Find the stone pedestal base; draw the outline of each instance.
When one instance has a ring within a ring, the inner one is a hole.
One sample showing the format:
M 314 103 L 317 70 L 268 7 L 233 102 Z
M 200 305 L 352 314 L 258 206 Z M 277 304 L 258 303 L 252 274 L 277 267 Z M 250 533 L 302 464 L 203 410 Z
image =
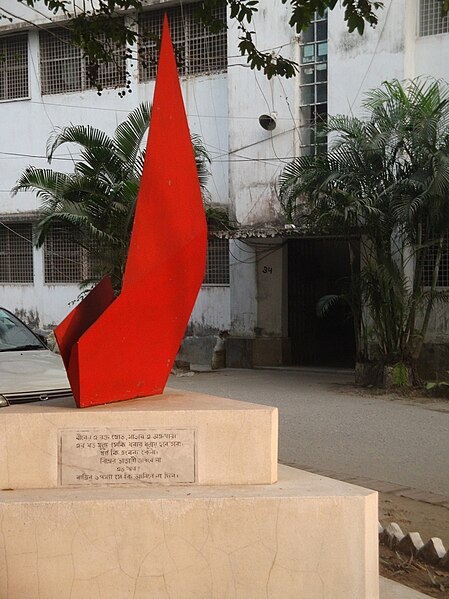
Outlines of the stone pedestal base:
M 190 459 L 195 463 L 195 484 L 204 485 L 269 484 L 277 480 L 278 413 L 276 408 L 195 393 L 169 390 L 161 395 L 93 407 L 81 410 L 76 408 L 73 400 L 69 399 L 12 406 L 2 409 L 0 417 L 0 489 L 46 489 L 64 486 L 64 480 L 58 480 L 58 468 L 65 455 L 60 446 L 61 436 L 70 431 L 75 435 L 77 431 L 95 436 L 95 445 L 99 444 L 103 432 L 125 429 L 129 432 L 160 432 L 183 429 L 194 432 L 196 446 L 191 449 Z M 117 458 L 110 471 L 115 472 L 122 456 L 122 448 L 117 448 Z M 123 450 L 134 450 L 127 442 Z
M 28 490 L 4 491 L 0 493 L 0 599 L 355 599 L 378 599 L 377 530 L 377 494 L 371 491 L 287 467 L 279 467 L 279 483 L 254 486 L 165 486 Z

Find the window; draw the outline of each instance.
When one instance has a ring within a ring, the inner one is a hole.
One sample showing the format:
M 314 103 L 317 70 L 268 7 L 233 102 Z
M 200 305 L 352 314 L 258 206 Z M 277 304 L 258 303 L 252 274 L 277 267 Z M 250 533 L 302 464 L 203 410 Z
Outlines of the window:
M 203 284 L 206 285 L 229 285 L 230 281 L 229 268 L 229 241 L 226 239 L 213 238 L 208 240 L 206 264 L 206 272 Z
M 90 275 L 90 270 L 88 265 L 87 252 L 80 245 L 76 243 L 68 230 L 63 227 L 55 227 L 51 231 L 44 244 L 44 280 L 46 284 L 63 283 L 79 283 Z
M 33 283 L 33 258 L 32 227 L 31 223 L 0 223 L 0 283 Z
M 139 77 L 142 82 L 155 78 L 158 55 L 158 40 L 161 36 L 163 16 L 166 11 L 170 24 L 170 30 L 178 64 L 178 70 L 180 75 L 208 74 L 225 71 L 227 67 L 227 32 L 226 28 L 215 34 L 210 33 L 195 17 L 195 9 L 198 5 L 193 4 L 169 9 L 148 11 L 140 16 L 139 21 L 140 44 L 139 51 Z M 214 16 L 226 23 L 226 5 L 215 8 Z
M 315 13 L 315 17 L 308 29 L 301 34 L 300 59 L 300 96 L 302 123 L 301 135 L 303 148 L 302 153 L 308 155 L 326 150 L 326 137 L 320 131 L 320 126 L 327 121 L 327 54 L 328 50 L 327 41 L 327 13 L 322 17 Z
M 446 33 L 449 31 L 448 20 L 448 16 L 442 17 L 442 4 L 440 0 L 420 0 L 419 9 L 419 36 L 426 36 Z
M 95 87 L 89 76 L 91 69 L 80 48 L 72 44 L 69 30 L 62 28 L 55 28 L 40 32 L 40 58 L 42 95 L 81 91 Z M 126 82 L 126 49 L 115 45 L 111 50 L 113 60 L 109 63 L 101 63 L 96 74 L 97 83 L 103 87 L 111 87 L 124 86 Z
M 0 100 L 9 100 L 29 97 L 28 80 L 28 38 L 27 34 L 22 34 L 18 35 L 0 37 Z
M 443 242 L 443 250 L 440 263 L 437 283 L 437 287 L 449 287 L 449 238 L 447 235 Z M 437 246 L 432 246 L 427 250 L 424 262 L 422 280 L 424 286 L 431 286 L 432 282 L 433 270 L 434 270 L 437 253 Z

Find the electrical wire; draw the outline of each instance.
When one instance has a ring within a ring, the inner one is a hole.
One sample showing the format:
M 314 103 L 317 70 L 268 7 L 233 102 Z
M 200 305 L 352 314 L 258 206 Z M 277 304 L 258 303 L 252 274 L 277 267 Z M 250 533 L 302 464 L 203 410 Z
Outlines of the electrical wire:
M 253 158 L 239 155 L 240 150 L 249 148 L 258 144 L 263 143 L 268 140 L 260 140 L 252 144 L 248 144 L 237 149 L 228 151 L 218 155 L 211 160 L 214 162 L 246 162 L 250 161 L 270 165 L 277 166 L 276 161 L 280 161 L 293 158 L 293 156 L 279 157 L 279 156 L 264 158 Z M 197 110 L 196 118 L 213 118 L 216 122 L 218 118 L 233 118 L 252 119 L 256 120 L 259 117 L 230 117 L 227 115 L 217 115 L 214 107 L 214 115 L 200 115 L 196 97 L 194 99 Z M 38 102 L 34 100 L 33 103 L 38 103 L 43 105 L 46 115 L 54 129 L 54 125 L 47 111 L 47 106 L 66 106 L 65 104 L 53 102 Z M 26 157 L 40 159 L 46 159 L 46 156 L 42 156 L 29 154 L 22 154 L 10 152 L 0 152 L 4 156 L 9 156 Z M 273 143 L 273 138 L 297 129 L 293 116 L 290 109 L 294 127 L 288 131 L 279 133 L 271 136 L 270 140 L 272 144 L 274 155 L 276 152 Z M 87 108 L 92 109 L 112 111 L 116 113 L 123 110 L 120 109 L 109 109 L 104 107 L 84 106 L 77 107 L 84 110 Z M 270 110 L 270 105 L 256 77 L 256 82 L 269 110 Z M 62 156 L 55 157 L 56 160 L 69 160 L 73 162 L 73 157 L 69 152 L 70 158 L 66 158 Z M 248 214 L 252 211 L 262 198 L 260 196 L 254 204 Z M 182 18 L 185 26 L 185 16 L 183 10 L 183 5 L 181 1 L 181 6 Z M 237 158 L 223 160 L 223 156 L 230 156 L 233 155 Z M 273 184 L 273 177 L 264 188 L 266 189 Z M 33 60 L 32 64 L 35 75 L 37 78 L 37 70 Z M 289 43 L 272 48 L 277 49 L 290 45 Z M 287 102 L 289 102 L 284 87 L 283 91 Z M 201 121 L 200 126 L 202 136 L 204 137 Z M 220 152 L 220 147 L 216 149 Z M 127 109 L 122 112 L 128 112 Z
M 387 10 L 382 27 L 379 34 L 375 48 L 368 65 L 364 75 L 361 80 L 356 94 L 354 98 L 350 104 L 350 111 L 352 112 L 355 103 L 360 93 L 364 83 L 373 64 L 375 58 L 377 54 L 380 44 L 388 19 L 388 18 L 393 2 L 394 1 L 390 0 L 390 3 Z
M 219 159 L 226 155 L 228 156 L 232 155 L 239 156 L 239 151 L 265 142 L 268 140 L 261 140 L 257 142 L 243 146 L 237 149 L 225 152 L 220 148 L 214 148 L 223 154 L 218 154 L 218 159 L 213 157 L 212 162 L 248 162 L 248 161 L 272 164 L 279 167 L 276 161 L 283 160 L 278 155 L 273 158 L 256 158 L 246 157 L 224 160 Z M 236 262 L 250 264 L 257 263 L 273 253 L 281 249 L 285 243 L 278 245 L 274 248 L 271 246 L 263 245 L 259 242 L 256 249 L 257 258 L 253 259 L 241 260 L 230 251 L 230 254 Z M 244 117 L 224 115 L 217 115 L 212 95 L 213 111 L 214 115 L 203 115 L 199 114 L 198 105 L 195 95 L 194 100 L 197 111 L 197 115 L 189 115 L 198 118 L 213 118 L 216 124 L 218 119 L 223 118 L 228 119 L 254 120 L 258 120 L 258 117 Z M 48 113 L 47 106 L 61 106 L 66 107 L 67 105 L 62 103 L 31 100 L 30 103 L 38 104 L 42 105 L 47 118 L 52 126 L 53 130 L 55 129 L 54 123 Z M 40 159 L 47 159 L 47 156 L 42 156 L 24 153 L 24 154 L 9 152 L 0 152 L 1 155 L 12 157 L 3 159 L 13 159 L 16 157 L 24 157 Z M 71 108 L 87 109 L 117 112 L 129 112 L 129 110 L 121 109 L 90 106 L 77 106 L 73 105 Z M 271 135 L 270 140 L 273 148 L 273 152 L 276 154 L 273 143 L 273 138 L 298 129 L 295 122 L 288 102 L 288 98 L 283 87 L 284 95 L 292 117 L 294 127 L 288 131 L 282 132 L 275 135 Z M 275 178 L 275 174 L 265 187 L 262 193 L 253 205 L 245 218 L 246 219 L 260 201 L 266 190 L 271 186 Z M 240 251 L 254 255 L 254 250 L 245 249 L 243 245 L 251 246 L 250 242 L 240 240 L 240 246 L 235 239 L 236 246 Z M 32 244 L 33 242 L 19 234 L 5 223 L 0 221 L 1 225 L 10 231 Z M 62 256 L 55 252 L 48 252 L 56 256 L 78 265 L 81 263 L 71 259 L 66 256 Z M 256 82 L 259 89 L 265 100 L 268 109 L 270 112 L 270 106 L 256 76 Z M 69 153 L 69 159 L 62 156 L 53 157 L 56 160 L 66 160 L 74 162 L 73 156 Z M 36 80 L 39 80 L 35 63 L 32 55 L 32 65 Z M 280 49 L 291 44 L 289 43 L 272 48 L 271 50 Z M 181 2 L 182 18 L 185 24 L 182 1 Z M 200 128 L 202 137 L 204 138 L 201 121 Z M 0 191 L 10 194 L 9 190 L 0 190 Z M 230 66 L 240 66 L 238 65 L 227 65 Z M 37 25 L 28 22 L 34 26 Z M 38 10 L 34 10 L 40 14 Z M 232 263 L 230 266 L 236 265 Z M 47 31 L 49 29 L 43 28 Z M 264 51 L 269 51 L 270 49 Z
M 4 155 L 9 156 L 21 158 L 28 158 L 43 159 L 48 160 L 47 156 L 31 154 L 25 154 L 12 152 L 0 151 L 0 155 Z M 62 156 L 60 157 L 56 157 L 56 156 L 52 159 L 57 160 L 64 160 L 72 162 L 74 160 L 71 158 L 67 158 Z
M 269 251 L 261 252 L 261 255 L 254 258 L 254 260 L 242 260 L 238 257 L 234 255 L 231 249 L 229 249 L 230 256 L 234 259 L 235 262 L 230 264 L 230 267 L 236 266 L 239 264 L 257 264 L 263 260 L 264 260 L 269 256 L 281 250 L 286 244 L 286 242 L 282 242 L 282 243 L 273 248 Z M 256 249 L 252 252 L 257 255 L 257 246 L 255 243 L 254 245 Z

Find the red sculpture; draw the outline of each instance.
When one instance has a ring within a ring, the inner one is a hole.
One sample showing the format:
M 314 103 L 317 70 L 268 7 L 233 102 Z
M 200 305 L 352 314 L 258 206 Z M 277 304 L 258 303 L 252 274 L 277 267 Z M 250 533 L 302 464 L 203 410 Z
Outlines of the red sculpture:
M 121 294 L 115 300 L 109 277 L 104 278 L 55 330 L 56 337 L 78 408 L 162 393 L 181 342 L 204 275 L 207 238 L 207 229 L 195 162 L 168 25 L 165 17 L 146 155 Z

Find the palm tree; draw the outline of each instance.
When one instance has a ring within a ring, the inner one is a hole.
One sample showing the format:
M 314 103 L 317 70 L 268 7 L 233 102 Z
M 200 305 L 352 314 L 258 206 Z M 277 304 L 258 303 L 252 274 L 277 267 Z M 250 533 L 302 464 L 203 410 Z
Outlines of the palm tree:
M 114 288 L 118 292 L 121 288 L 140 180 L 142 174 L 145 152 L 142 146 L 150 121 L 151 107 L 149 103 L 142 103 L 128 115 L 127 119 L 117 127 L 112 138 L 93 126 L 71 125 L 58 130 L 50 137 L 47 146 L 47 157 L 50 164 L 56 150 L 64 144 L 77 144 L 81 149 L 79 158 L 74 161 L 73 173 L 66 173 L 28 166 L 21 175 L 12 191 L 15 195 L 19 191 L 34 190 L 41 202 L 40 214 L 36 229 L 36 245 L 40 247 L 54 227 L 63 226 L 69 230 L 74 240 L 90 254 L 92 267 L 92 277 L 82 283 L 86 286 L 94 283 L 107 273 L 111 276 Z M 209 158 L 199 136 L 192 135 L 192 141 L 203 198 L 208 201 L 208 193 L 206 188 Z
M 374 344 L 376 357 L 384 364 L 403 362 L 415 367 L 421 352 L 435 300 L 448 300 L 447 293 L 437 291 L 438 275 L 445 241 L 449 231 L 449 86 L 441 81 L 416 79 L 403 85 L 398 81 L 388 82 L 367 94 L 364 105 L 367 115 L 364 119 L 348 116 L 330 117 L 325 129 L 330 141 L 329 149 L 325 155 L 298 158 L 286 167 L 281 177 L 280 197 L 287 217 L 295 221 L 301 201 L 307 205 L 306 217 L 302 217 L 311 229 L 342 234 L 353 246 L 355 237 L 360 242 L 361 268 L 352 272 L 353 315 L 358 339 L 359 359 L 367 357 Z M 431 250 L 434 255 L 430 288 L 423 285 L 423 268 Z

